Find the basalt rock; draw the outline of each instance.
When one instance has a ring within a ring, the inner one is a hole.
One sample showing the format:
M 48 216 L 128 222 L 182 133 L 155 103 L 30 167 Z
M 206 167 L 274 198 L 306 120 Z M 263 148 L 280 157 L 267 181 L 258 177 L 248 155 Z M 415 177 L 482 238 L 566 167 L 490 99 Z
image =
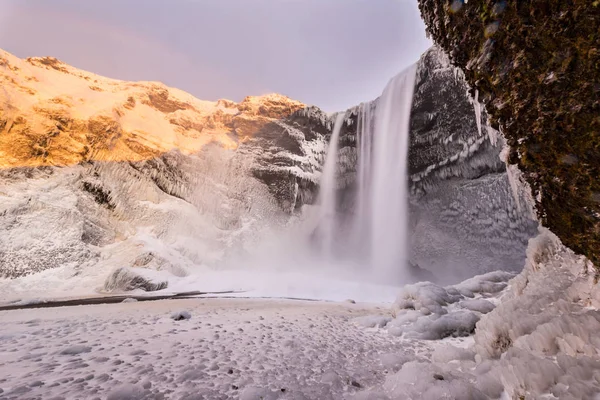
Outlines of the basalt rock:
M 482 100 L 489 114 L 492 126 L 502 130 L 510 147 L 509 162 L 518 166 L 533 191 L 538 215 L 542 223 L 553 231 L 566 245 L 600 266 L 600 100 L 600 2 L 581 0 L 564 1 L 552 0 L 519 1 L 515 0 L 419 0 L 419 6 L 429 34 L 463 72 L 472 89 L 471 93 Z

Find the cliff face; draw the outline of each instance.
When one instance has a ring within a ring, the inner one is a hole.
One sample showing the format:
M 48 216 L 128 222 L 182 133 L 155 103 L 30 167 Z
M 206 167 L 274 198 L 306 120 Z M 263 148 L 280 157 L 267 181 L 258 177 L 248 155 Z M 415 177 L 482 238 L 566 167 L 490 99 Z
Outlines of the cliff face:
M 600 264 L 600 136 L 600 85 L 600 2 L 537 0 L 528 2 L 480 0 L 461 1 L 420 0 L 420 9 L 430 35 L 450 56 L 453 63 L 463 71 L 473 93 L 485 104 L 492 126 L 503 131 L 510 147 L 509 163 L 517 165 L 532 188 L 536 201 L 538 216 L 567 246 L 591 259 L 596 265 Z
M 5 52 L 0 52 L 0 219 L 0 277 L 12 278 L 49 270 L 62 281 L 73 280 L 75 286 L 100 284 L 110 269 L 119 266 L 166 270 L 176 275 L 185 275 L 189 269 L 211 264 L 229 249 L 244 243 L 250 246 L 258 239 L 262 230 L 286 223 L 292 213 L 314 197 L 326 146 L 324 135 L 331 130 L 330 121 L 322 111 L 277 94 L 246 98 L 238 104 L 224 99 L 216 102 L 201 101 L 183 92 L 157 83 L 116 81 L 79 70 L 51 58 L 19 59 Z M 89 280 L 77 283 L 78 277 Z
M 476 274 L 497 270 L 520 271 L 523 265 L 528 240 L 536 234 L 538 224 L 528 205 L 528 201 L 514 184 L 517 177 L 510 174 L 500 156 L 505 144 L 502 135 L 490 126 L 488 115 L 469 94 L 469 87 L 461 71 L 452 65 L 443 51 L 435 47 L 426 52 L 419 60 L 411 115 L 409 156 L 410 214 L 410 263 L 432 272 L 441 281 L 456 282 Z M 339 166 L 340 210 L 351 216 L 354 206 L 357 153 L 357 126 L 359 107 L 349 110 L 340 137 Z M 379 104 L 377 99 L 368 105 L 374 112 Z
M 186 154 L 197 152 L 210 143 L 217 143 L 226 148 L 235 149 L 267 125 L 286 118 L 295 112 L 304 108 L 304 104 L 276 94 L 257 97 L 248 97 L 238 104 L 227 100 L 215 102 L 201 101 L 186 93 L 155 82 L 127 82 L 110 79 L 76 69 L 53 58 L 33 58 L 22 60 L 0 50 L 0 80 L 3 89 L 0 94 L 0 167 L 47 166 L 63 166 L 76 164 L 83 161 L 139 161 L 153 158 L 176 148 Z
M 489 125 L 487 113 L 468 95 L 468 86 L 461 71 L 452 66 L 443 52 L 434 47 L 422 56 L 416 82 L 411 119 L 411 131 L 409 161 L 411 190 L 412 262 L 435 273 L 443 280 L 454 281 L 464 279 L 475 274 L 501 269 L 507 271 L 521 271 L 528 240 L 536 234 L 538 224 L 528 205 L 528 201 L 514 186 L 515 177 L 510 174 L 500 156 L 504 143 L 503 137 Z

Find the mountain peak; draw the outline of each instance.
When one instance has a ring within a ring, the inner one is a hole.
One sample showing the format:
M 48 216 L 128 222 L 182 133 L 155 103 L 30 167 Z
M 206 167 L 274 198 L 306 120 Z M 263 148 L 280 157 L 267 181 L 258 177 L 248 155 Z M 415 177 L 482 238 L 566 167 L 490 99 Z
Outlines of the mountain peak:
M 246 140 L 268 123 L 286 117 L 299 110 L 305 108 L 304 104 L 282 95 L 272 93 L 260 96 L 249 96 L 239 103 L 224 99 L 215 102 L 200 100 L 181 90 L 169 87 L 159 82 L 130 82 L 112 79 L 77 69 L 53 57 L 34 57 L 22 60 L 0 49 L 0 83 L 3 89 L 0 93 L 0 167 L 51 165 L 68 165 L 89 160 L 134 161 L 150 158 L 173 149 L 178 149 L 184 153 L 193 153 L 210 143 L 217 143 L 228 148 L 236 148 L 240 141 Z
M 258 96 L 247 96 L 238 104 L 238 109 L 243 112 L 248 112 L 255 115 L 259 115 L 271 118 L 282 118 L 306 107 L 306 105 L 298 101 L 291 99 L 287 96 L 275 93 L 271 93 Z

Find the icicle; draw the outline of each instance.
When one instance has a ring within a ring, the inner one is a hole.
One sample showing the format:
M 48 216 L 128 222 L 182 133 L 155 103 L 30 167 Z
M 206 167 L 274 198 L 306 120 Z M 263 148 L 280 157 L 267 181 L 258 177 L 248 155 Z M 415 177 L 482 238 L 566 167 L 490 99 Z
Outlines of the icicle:
M 482 135 L 481 120 L 481 105 L 478 100 L 478 90 L 475 91 L 475 96 L 473 102 L 474 108 L 477 127 L 478 131 L 478 135 L 480 136 Z

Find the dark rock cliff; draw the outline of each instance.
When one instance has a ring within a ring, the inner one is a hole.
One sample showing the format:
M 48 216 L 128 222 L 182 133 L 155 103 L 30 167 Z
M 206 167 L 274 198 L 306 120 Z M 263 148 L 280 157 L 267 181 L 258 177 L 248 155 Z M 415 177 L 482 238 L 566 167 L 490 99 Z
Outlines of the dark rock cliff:
M 419 0 L 419 6 L 429 34 L 463 72 L 475 95 L 485 104 L 492 126 L 502 130 L 510 147 L 509 162 L 517 165 L 532 188 L 540 221 L 555 232 L 565 244 L 600 266 L 600 2 L 585 0 L 558 1 L 554 0 L 519 1 L 515 0 Z
M 488 115 L 469 94 L 469 87 L 461 71 L 452 65 L 446 54 L 434 46 L 419 59 L 411 115 L 409 159 L 411 263 L 434 273 L 437 279 L 448 282 L 457 281 L 473 275 L 499 269 L 514 271 L 520 271 L 524 263 L 528 240 L 536 233 L 538 223 L 527 207 L 527 200 L 514 190 L 506 166 L 499 156 L 505 144 L 502 135 L 490 126 Z M 340 208 L 351 215 L 353 207 L 354 184 L 356 161 L 357 124 L 359 108 L 348 110 L 341 132 L 339 159 Z M 376 111 L 378 99 L 369 104 Z

